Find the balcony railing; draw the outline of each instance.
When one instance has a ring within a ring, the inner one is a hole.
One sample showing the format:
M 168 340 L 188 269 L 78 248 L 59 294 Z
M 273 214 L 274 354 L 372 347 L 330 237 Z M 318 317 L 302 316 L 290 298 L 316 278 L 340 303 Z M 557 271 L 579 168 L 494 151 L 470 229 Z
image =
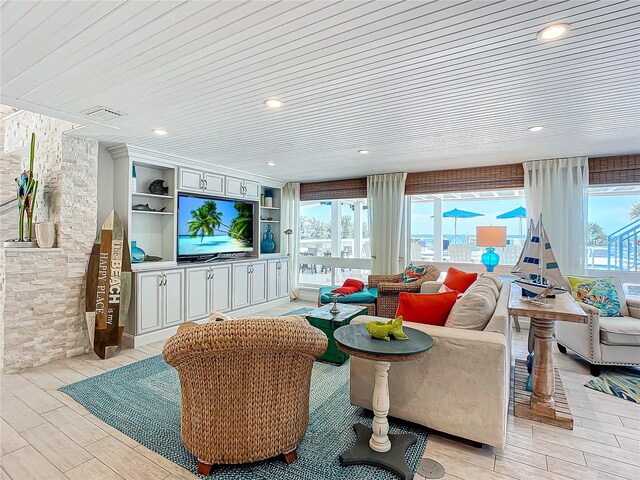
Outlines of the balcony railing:
M 638 271 L 639 260 L 638 259 L 640 235 L 640 219 L 637 220 L 613 233 L 608 236 L 608 269 L 626 271 Z

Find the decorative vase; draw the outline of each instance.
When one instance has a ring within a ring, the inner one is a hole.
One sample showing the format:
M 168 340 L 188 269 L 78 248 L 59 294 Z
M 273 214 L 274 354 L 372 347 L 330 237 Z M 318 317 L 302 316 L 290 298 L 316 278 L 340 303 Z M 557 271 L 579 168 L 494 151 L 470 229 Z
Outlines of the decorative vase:
M 55 242 L 55 224 L 52 222 L 44 222 L 40 223 L 35 223 L 35 234 L 37 243 L 40 248 L 52 248 Z
M 137 191 L 137 178 L 136 169 L 135 165 L 132 165 L 131 187 L 131 189 L 132 193 L 136 193 Z
M 273 198 L 269 196 L 265 196 L 264 201 L 264 206 L 269 207 L 273 207 Z
M 146 253 L 141 248 L 137 247 L 136 242 L 137 241 L 132 241 L 131 244 L 131 248 L 130 255 L 132 264 L 133 263 L 139 263 L 144 261 L 146 257 Z
M 263 238 L 261 242 L 261 249 L 262 253 L 274 253 L 276 248 L 276 244 L 275 242 L 274 235 L 271 231 L 271 225 L 267 225 L 266 231 L 263 235 Z

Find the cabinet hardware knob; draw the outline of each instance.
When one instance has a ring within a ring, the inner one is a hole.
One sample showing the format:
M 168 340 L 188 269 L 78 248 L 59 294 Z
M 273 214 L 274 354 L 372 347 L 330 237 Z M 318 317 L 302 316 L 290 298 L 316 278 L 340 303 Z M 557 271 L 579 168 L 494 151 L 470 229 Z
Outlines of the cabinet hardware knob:
M 164 284 L 162 285 L 166 286 L 167 284 L 167 278 L 166 274 L 163 274 L 164 278 Z
M 160 288 L 163 284 L 163 278 L 162 274 L 159 274 L 158 277 L 159 282 L 158 285 Z
M 208 187 L 208 180 L 205 179 L 204 182 L 204 188 L 207 189 Z

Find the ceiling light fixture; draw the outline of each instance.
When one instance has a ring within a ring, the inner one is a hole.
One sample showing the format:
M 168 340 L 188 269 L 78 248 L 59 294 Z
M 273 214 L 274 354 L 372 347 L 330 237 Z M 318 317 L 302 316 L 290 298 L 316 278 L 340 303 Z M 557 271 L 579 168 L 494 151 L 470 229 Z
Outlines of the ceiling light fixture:
M 538 132 L 544 129 L 544 126 L 539 125 L 537 126 L 532 126 L 528 128 L 528 131 L 533 132 Z
M 168 133 L 168 131 L 164 129 L 160 128 L 156 128 L 152 130 L 154 134 L 161 136 L 167 135 Z
M 538 40 L 543 41 L 548 41 L 555 40 L 561 38 L 567 34 L 571 27 L 567 24 L 561 23 L 559 24 L 554 24 L 546 27 L 538 32 L 537 36 Z
M 358 153 L 363 154 L 368 154 L 369 152 L 370 151 L 365 149 L 362 149 L 358 150 Z
M 264 102 L 265 105 L 270 108 L 279 108 L 284 104 L 281 100 L 273 98 L 269 99 L 266 99 Z
M 268 161 L 267 160 L 266 165 L 271 166 L 276 166 L 276 162 L 272 161 Z

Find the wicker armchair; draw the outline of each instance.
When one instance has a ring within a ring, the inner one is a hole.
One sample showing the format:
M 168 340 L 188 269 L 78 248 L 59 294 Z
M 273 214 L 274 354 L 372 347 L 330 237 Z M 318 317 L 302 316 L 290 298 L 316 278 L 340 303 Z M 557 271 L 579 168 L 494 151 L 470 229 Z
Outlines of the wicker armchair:
M 296 447 L 306 432 L 308 421 L 311 372 L 314 360 L 324 352 L 327 346 L 327 337 L 320 330 L 302 322 L 275 318 L 231 320 L 200 325 L 191 323 L 182 325 L 176 334 L 167 341 L 163 350 L 164 360 L 178 370 L 181 386 L 181 434 L 184 446 L 198 458 L 198 473 L 210 476 L 213 464 L 235 464 L 257 461 L 283 454 L 288 464 L 296 459 Z
M 420 293 L 421 287 L 424 282 L 437 280 L 440 274 L 440 270 L 435 265 L 427 264 L 425 272 L 422 277 L 415 281 L 410 283 L 403 283 L 402 278 L 402 274 L 392 275 L 369 275 L 368 280 L 368 284 L 369 288 L 378 288 L 377 294 L 376 315 L 385 318 L 394 318 L 398 305 L 400 292 Z

